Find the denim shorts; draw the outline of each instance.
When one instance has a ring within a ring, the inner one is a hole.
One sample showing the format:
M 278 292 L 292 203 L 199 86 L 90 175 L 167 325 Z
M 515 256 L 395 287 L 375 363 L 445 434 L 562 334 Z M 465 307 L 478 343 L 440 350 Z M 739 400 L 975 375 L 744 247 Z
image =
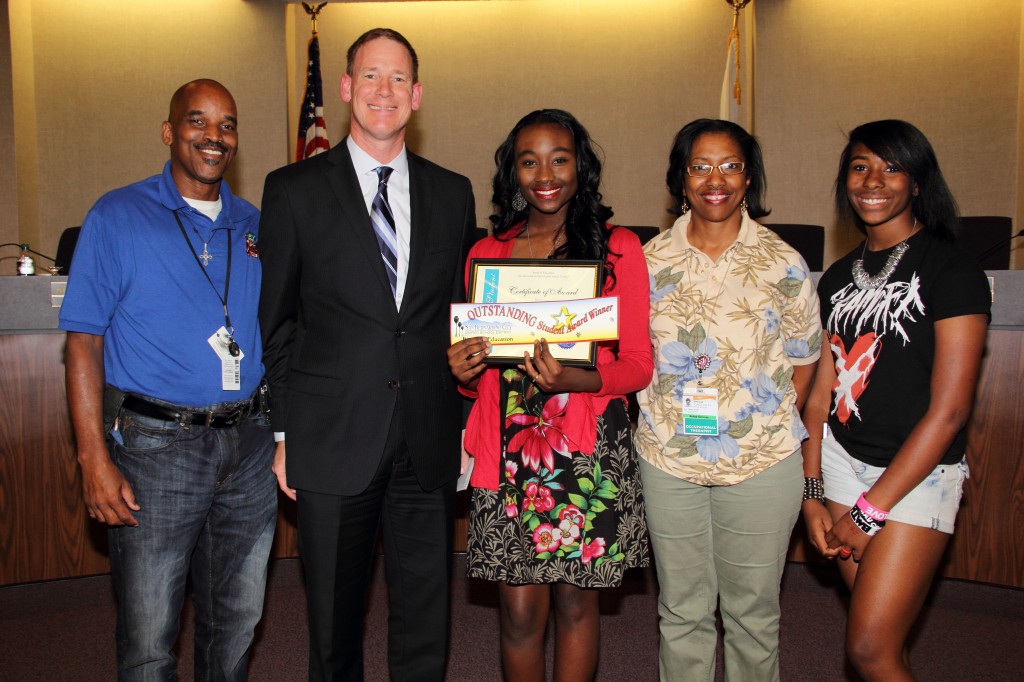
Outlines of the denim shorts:
M 932 529 L 952 535 L 965 481 L 969 476 L 969 469 L 964 458 L 958 464 L 940 464 L 917 486 L 898 502 L 890 511 L 889 520 Z M 832 436 L 823 439 L 821 450 L 821 465 L 826 498 L 844 506 L 853 506 L 861 494 L 869 489 L 887 469 L 880 467 L 872 466 L 850 456 Z

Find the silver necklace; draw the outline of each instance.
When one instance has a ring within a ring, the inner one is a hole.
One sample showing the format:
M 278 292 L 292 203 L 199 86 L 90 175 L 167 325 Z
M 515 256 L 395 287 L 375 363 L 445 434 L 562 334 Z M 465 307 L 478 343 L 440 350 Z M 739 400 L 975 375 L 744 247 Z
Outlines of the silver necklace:
M 853 281 L 860 290 L 876 289 L 885 285 L 892 274 L 909 248 L 908 240 L 916 231 L 917 221 L 916 216 L 911 231 L 906 238 L 894 247 L 886 262 L 878 273 L 873 276 L 868 275 L 863 264 L 868 240 L 866 238 L 862 252 L 861 258 L 854 261 L 852 268 Z
M 199 241 L 203 242 L 203 252 L 197 256 L 203 266 L 207 267 L 209 263 L 214 257 L 208 250 L 208 243 L 204 240 L 191 220 L 186 213 L 186 217 L 190 223 L 191 228 Z
M 544 258 L 549 259 L 558 247 L 564 228 L 564 222 L 557 230 L 552 243 L 552 246 L 548 253 Z M 529 223 L 525 223 L 525 229 L 528 241 L 528 246 L 531 258 L 535 258 L 532 246 Z

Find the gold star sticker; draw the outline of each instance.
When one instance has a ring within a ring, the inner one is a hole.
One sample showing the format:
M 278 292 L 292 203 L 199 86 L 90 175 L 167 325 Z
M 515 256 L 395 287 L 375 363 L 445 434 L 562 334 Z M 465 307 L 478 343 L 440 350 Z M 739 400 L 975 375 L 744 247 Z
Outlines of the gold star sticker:
M 551 315 L 555 322 L 553 329 L 558 330 L 564 327 L 570 326 L 577 315 L 569 313 L 566 307 L 562 305 L 560 313 Z

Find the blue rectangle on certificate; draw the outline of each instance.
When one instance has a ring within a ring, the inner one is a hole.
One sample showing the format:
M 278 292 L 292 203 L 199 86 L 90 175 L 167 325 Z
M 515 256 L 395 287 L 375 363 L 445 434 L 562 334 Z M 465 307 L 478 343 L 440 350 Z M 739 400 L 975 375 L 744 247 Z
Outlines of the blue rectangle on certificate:
M 492 303 L 497 302 L 498 296 L 498 287 L 499 271 L 496 269 L 484 269 L 484 277 L 483 302 Z

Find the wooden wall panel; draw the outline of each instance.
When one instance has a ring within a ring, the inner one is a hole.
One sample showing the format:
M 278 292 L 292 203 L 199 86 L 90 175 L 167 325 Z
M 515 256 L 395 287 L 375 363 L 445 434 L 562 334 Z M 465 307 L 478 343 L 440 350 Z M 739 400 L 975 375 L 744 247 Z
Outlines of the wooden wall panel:
M 65 394 L 63 365 L 64 333 L 22 335 L 0 335 L 0 584 L 102 573 L 109 570 L 106 554 L 106 537 L 103 529 L 89 520 L 82 504 L 79 472 L 75 456 Z
M 63 333 L 0 336 L 0 585 L 108 572 L 105 529 L 88 519 L 81 498 L 79 477 L 65 397 L 63 355 Z M 1020 388 L 1024 370 L 1024 330 L 993 330 L 989 332 L 987 351 L 969 432 L 968 455 L 971 470 L 955 534 L 942 569 L 943 576 L 1024 588 L 1024 391 Z M 294 503 L 281 495 L 273 557 L 297 556 L 298 552 Z M 802 524 L 798 524 L 791 541 L 790 560 L 815 561 L 818 553 L 806 543 Z M 454 538 L 456 552 L 465 550 L 467 523 L 467 493 L 460 493 Z
M 274 541 L 271 553 L 272 558 L 284 558 L 298 556 L 297 516 L 296 503 L 279 491 L 278 500 L 278 517 Z
M 943 569 L 944 576 L 1024 587 L 1024 449 L 1024 331 L 991 330 L 988 335 L 987 350 L 968 433 L 968 461 L 970 477 L 966 484 L 955 533 Z

